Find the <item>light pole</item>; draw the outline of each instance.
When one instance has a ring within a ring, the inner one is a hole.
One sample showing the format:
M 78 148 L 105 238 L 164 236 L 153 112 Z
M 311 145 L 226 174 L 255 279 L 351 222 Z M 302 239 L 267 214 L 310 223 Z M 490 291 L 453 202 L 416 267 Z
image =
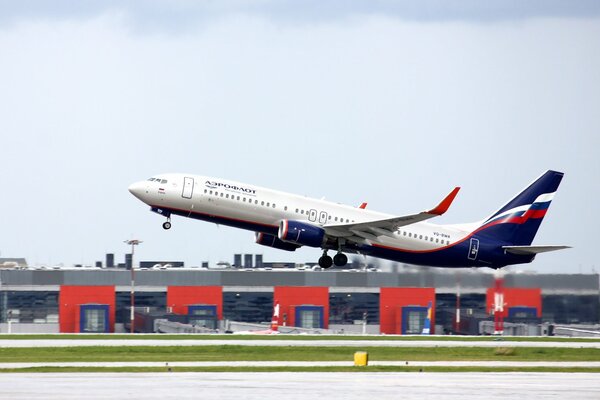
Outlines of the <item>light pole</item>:
M 142 242 L 141 240 L 133 239 L 124 241 L 125 244 L 131 245 L 131 290 L 130 307 L 131 305 L 130 314 L 130 333 L 133 334 L 134 332 L 134 321 L 135 315 L 134 317 L 135 297 L 135 284 L 134 261 L 134 254 L 135 246 L 141 244 Z

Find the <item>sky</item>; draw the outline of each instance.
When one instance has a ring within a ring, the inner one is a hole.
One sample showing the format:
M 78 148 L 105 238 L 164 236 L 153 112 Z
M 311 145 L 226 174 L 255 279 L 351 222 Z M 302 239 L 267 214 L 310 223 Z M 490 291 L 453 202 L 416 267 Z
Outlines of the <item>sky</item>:
M 251 232 L 175 217 L 171 231 L 161 229 L 162 220 L 126 190 L 130 184 L 160 173 L 179 172 L 220 177 L 353 205 L 366 201 L 371 209 L 400 216 L 431 208 L 455 186 L 463 187 L 448 213 L 432 222 L 447 223 L 473 222 L 489 215 L 549 168 L 566 174 L 534 243 L 572 245 L 572 249 L 542 255 L 522 269 L 540 272 L 587 273 L 600 270 L 595 232 L 600 223 L 597 201 L 600 196 L 600 3 L 592 1 L 268 1 L 157 1 L 126 1 L 86 2 L 0 1 L 0 132 L 1 170 L 0 257 L 25 257 L 31 265 L 92 264 L 110 251 L 121 263 L 128 248 L 122 241 L 133 238 L 145 241 L 136 250 L 137 260 L 184 260 L 188 266 L 232 260 L 234 253 L 260 253 L 269 261 L 316 261 L 321 251 L 309 248 L 290 253 L 257 245 Z

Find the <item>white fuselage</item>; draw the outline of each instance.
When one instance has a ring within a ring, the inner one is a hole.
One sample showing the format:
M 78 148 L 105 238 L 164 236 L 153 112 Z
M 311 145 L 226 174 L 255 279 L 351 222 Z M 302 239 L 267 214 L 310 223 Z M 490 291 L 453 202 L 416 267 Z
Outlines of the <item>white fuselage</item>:
M 287 193 L 238 182 L 205 176 L 177 174 L 163 174 L 132 185 L 129 189 L 135 196 L 152 207 L 184 216 L 192 216 L 203 215 L 205 220 L 238 227 L 254 231 L 272 234 L 281 220 L 290 220 L 305 221 L 317 226 L 324 227 L 392 218 L 392 215 L 318 199 Z M 425 251 L 443 248 L 464 238 L 469 232 L 457 226 L 445 226 L 423 222 L 419 222 L 401 228 L 393 233 L 393 237 L 388 235 L 374 235 L 364 238 L 366 242 L 379 244 L 383 246 L 413 251 Z
M 319 259 L 319 265 L 324 268 L 346 265 L 348 259 L 344 253 L 358 253 L 413 264 L 443 267 L 485 267 L 500 268 L 507 265 L 531 262 L 538 253 L 562 249 L 569 246 L 531 246 L 532 242 L 563 176 L 561 172 L 549 170 L 486 219 L 471 224 L 443 225 L 433 224 L 425 221 L 446 213 L 460 188 L 456 187 L 435 207 L 421 212 L 396 216 L 322 200 L 287 193 L 223 179 L 189 174 L 170 174 L 158 175 L 145 181 L 135 183 L 129 187 L 131 193 L 150 206 L 151 210 L 166 217 L 163 228 L 171 228 L 170 216 L 177 215 L 257 232 L 256 243 L 290 252 L 304 246 L 324 249 L 323 255 Z M 333 258 L 326 253 L 329 249 L 337 252 Z

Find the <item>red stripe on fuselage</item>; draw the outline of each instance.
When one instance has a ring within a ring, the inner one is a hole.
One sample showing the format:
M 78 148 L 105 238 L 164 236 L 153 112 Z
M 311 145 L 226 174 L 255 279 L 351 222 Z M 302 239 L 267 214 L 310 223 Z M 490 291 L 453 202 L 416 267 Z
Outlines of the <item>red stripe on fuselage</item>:
M 382 244 L 372 243 L 371 246 L 390 250 L 403 252 L 408 253 L 420 254 L 421 253 L 431 253 L 449 248 L 457 244 L 462 242 L 464 240 L 460 240 L 459 242 L 453 243 L 449 245 L 433 249 L 425 250 L 414 250 L 383 245 Z
M 515 224 L 522 224 L 526 222 L 530 219 L 539 219 L 545 216 L 547 209 L 535 210 L 528 209 L 526 213 L 522 216 L 507 216 L 494 221 L 482 226 L 456 242 L 449 245 L 433 249 L 425 250 L 414 250 L 383 245 L 372 243 L 371 245 L 374 247 L 382 248 L 395 251 L 410 253 L 424 254 L 444 250 L 459 244 L 469 239 L 477 233 L 496 225 L 508 223 Z
M 210 214 L 189 210 L 170 207 L 166 207 L 157 205 L 150 205 L 150 206 L 158 209 L 173 210 L 185 213 L 208 216 L 206 217 L 211 218 L 220 218 L 228 220 L 257 225 L 274 228 L 278 228 L 278 225 L 274 225 L 257 222 L 256 221 L 246 220 L 228 217 L 223 216 L 214 214 Z

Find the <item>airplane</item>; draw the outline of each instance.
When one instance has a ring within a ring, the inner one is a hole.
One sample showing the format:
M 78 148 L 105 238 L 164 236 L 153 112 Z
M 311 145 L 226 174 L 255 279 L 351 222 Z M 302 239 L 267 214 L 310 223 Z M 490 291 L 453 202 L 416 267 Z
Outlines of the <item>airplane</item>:
M 410 264 L 438 267 L 488 267 L 496 269 L 510 265 L 530 262 L 540 253 L 568 248 L 562 245 L 532 245 L 533 240 L 563 177 L 563 173 L 550 170 L 542 175 L 494 213 L 478 222 L 462 224 L 440 225 L 425 221 L 446 213 L 461 187 L 456 187 L 435 207 L 425 211 L 399 216 L 368 210 L 365 203 L 357 207 L 287 193 L 224 179 L 188 174 L 162 174 L 130 185 L 128 189 L 138 199 L 150 206 L 150 210 L 166 218 L 162 228 L 171 229 L 171 216 L 180 216 L 253 231 L 258 244 L 287 251 L 294 251 L 304 245 L 324 250 L 317 263 L 324 269 L 348 264 L 347 253 L 366 255 Z M 334 257 L 328 256 L 328 251 L 336 252 Z

